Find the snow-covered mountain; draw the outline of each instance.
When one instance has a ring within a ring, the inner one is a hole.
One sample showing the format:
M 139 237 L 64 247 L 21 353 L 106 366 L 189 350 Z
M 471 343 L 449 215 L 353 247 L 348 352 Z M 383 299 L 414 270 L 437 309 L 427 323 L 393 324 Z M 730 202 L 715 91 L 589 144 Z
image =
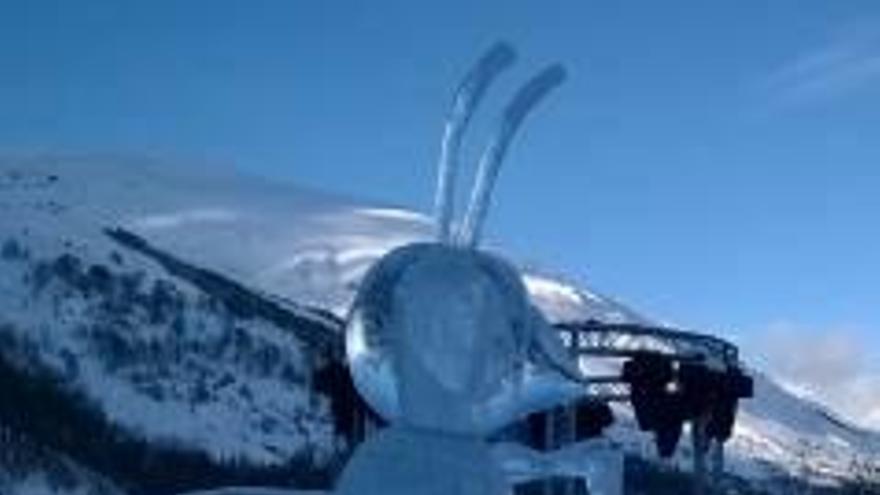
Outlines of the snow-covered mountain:
M 192 488 L 192 478 L 216 475 L 220 465 L 227 467 L 224 481 L 277 482 L 318 485 L 333 473 L 347 450 L 346 434 L 334 418 L 330 397 L 312 390 L 310 371 L 321 367 L 310 347 L 319 346 L 325 323 L 344 316 L 362 275 L 374 260 L 395 246 L 429 237 L 431 225 L 423 215 L 397 208 L 365 205 L 358 201 L 227 173 L 204 173 L 112 157 L 0 158 L 0 388 L 18 403 L 0 400 L 0 433 L 27 430 L 27 442 L 38 444 L 70 472 L 74 463 L 65 454 L 77 429 L 93 432 L 94 445 L 84 447 L 76 480 L 89 480 L 107 493 L 125 489 L 92 473 L 110 469 L 117 480 L 161 471 L 168 458 L 190 470 L 188 479 L 165 479 L 155 489 Z M 766 479 L 786 474 L 826 480 L 850 476 L 863 467 L 880 461 L 880 434 L 856 428 L 822 407 L 791 394 L 765 375 L 756 372 L 756 399 L 745 402 L 730 449 L 730 466 L 750 479 Z M 587 289 L 532 271 L 523 275 L 535 302 L 551 320 L 650 321 L 625 306 Z M 117 227 L 133 233 L 163 252 L 226 277 L 214 292 L 106 234 Z M 45 479 L 0 456 L 0 492 L 7 494 Z M 649 441 L 623 413 L 612 434 L 633 453 L 649 451 Z M 235 295 L 240 286 L 268 301 L 258 307 Z M 124 453 L 107 459 L 107 450 Z

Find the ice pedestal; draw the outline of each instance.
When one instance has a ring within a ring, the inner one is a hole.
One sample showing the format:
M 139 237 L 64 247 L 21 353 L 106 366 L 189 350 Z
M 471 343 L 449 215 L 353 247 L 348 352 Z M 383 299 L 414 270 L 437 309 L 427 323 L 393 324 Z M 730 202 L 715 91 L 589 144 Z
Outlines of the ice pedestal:
M 591 495 L 623 495 L 624 456 L 619 447 L 604 439 L 599 438 L 576 443 L 551 452 L 540 452 L 520 444 L 512 443 L 501 443 L 493 446 L 493 455 L 510 482 L 514 484 L 557 477 L 566 477 L 580 479 L 584 481 Z
M 479 438 L 465 435 L 451 435 L 433 431 L 408 428 L 404 426 L 393 426 L 381 431 L 358 447 L 342 474 L 336 488 L 335 495 L 509 495 L 510 487 L 492 454 L 490 447 Z

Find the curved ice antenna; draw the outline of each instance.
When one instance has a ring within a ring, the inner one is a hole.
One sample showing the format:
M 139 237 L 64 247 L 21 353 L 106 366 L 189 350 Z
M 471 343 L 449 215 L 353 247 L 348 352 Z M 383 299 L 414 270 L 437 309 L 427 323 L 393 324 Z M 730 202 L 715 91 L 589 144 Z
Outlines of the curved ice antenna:
M 469 205 L 458 238 L 459 244 L 470 247 L 476 246 L 479 241 L 499 169 L 511 141 L 516 132 L 527 115 L 550 91 L 562 83 L 565 78 L 565 70 L 561 65 L 555 64 L 542 71 L 521 88 L 504 111 L 499 127 L 494 137 L 485 150 L 480 160 L 476 181 L 473 187 Z
M 504 42 L 496 44 L 485 53 L 467 74 L 457 89 L 450 112 L 447 118 L 441 147 L 435 201 L 435 219 L 437 223 L 437 236 L 439 242 L 449 242 L 452 216 L 454 207 L 454 187 L 459 166 L 458 157 L 463 134 L 475 110 L 489 85 L 500 73 L 514 62 L 516 55 L 512 47 Z

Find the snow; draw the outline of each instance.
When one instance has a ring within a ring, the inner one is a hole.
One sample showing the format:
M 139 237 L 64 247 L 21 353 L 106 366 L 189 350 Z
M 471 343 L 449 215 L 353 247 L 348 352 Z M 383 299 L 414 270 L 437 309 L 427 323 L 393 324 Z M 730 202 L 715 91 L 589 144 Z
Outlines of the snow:
M 90 495 L 89 487 L 82 486 L 71 489 L 67 487 L 59 487 L 45 476 L 40 474 L 33 474 L 20 480 L 14 484 L 5 488 L 4 495 Z
M 118 225 L 139 225 L 147 231 L 186 230 L 198 225 L 210 227 L 237 218 L 230 208 L 185 206 L 182 199 L 201 187 L 200 180 L 184 174 L 131 167 L 116 167 L 108 162 L 74 161 L 0 162 L 0 243 L 12 238 L 27 248 L 31 260 L 0 260 L 0 324 L 22 345 L 37 349 L 38 355 L 22 365 L 56 373 L 66 385 L 79 392 L 117 424 L 136 435 L 162 443 L 200 450 L 221 461 L 241 459 L 260 465 L 283 464 L 307 449 L 320 462 L 342 447 L 334 432 L 327 399 L 310 393 L 301 381 L 306 372 L 301 343 L 289 333 L 260 320 L 241 321 L 206 303 L 199 291 L 187 284 L 170 284 L 180 294 L 182 330 L 172 330 L 167 322 L 155 324 L 138 311 L 122 318 L 103 310 L 103 301 L 54 279 L 38 293 L 32 286 L 34 262 L 52 260 L 62 253 L 71 253 L 83 260 L 84 268 L 91 264 L 108 267 L 117 275 L 141 275 L 140 286 L 148 288 L 169 278 L 162 268 L 151 262 L 126 253 L 123 265 L 113 263 L 111 254 L 125 251 L 107 238 L 101 229 Z M 130 349 L 158 350 L 164 359 L 136 355 L 131 362 L 109 365 L 118 359 L 96 347 L 110 334 L 119 335 Z M 248 339 L 249 349 L 219 350 L 237 330 Z M 259 369 L 260 351 L 277 351 L 278 361 L 267 370 Z M 170 212 L 168 204 L 178 204 L 183 208 Z M 170 339 L 170 331 L 183 332 Z
M 0 229 L 11 233 L 27 225 L 32 232 L 39 230 L 49 239 L 81 239 L 95 247 L 108 246 L 101 233 L 103 227 L 122 226 L 150 240 L 153 244 L 200 265 L 232 276 L 245 284 L 311 306 L 323 307 L 343 317 L 350 307 L 358 282 L 375 259 L 397 246 L 431 239 L 433 226 L 427 217 L 409 210 L 387 206 L 364 205 L 358 202 L 293 186 L 280 186 L 255 178 L 224 173 L 203 173 L 111 158 L 71 157 L 67 158 L 0 159 L 0 210 L 7 208 L 17 214 L 0 215 Z M 634 312 L 607 298 L 557 282 L 538 273 L 529 273 L 526 282 L 539 308 L 567 320 L 586 317 L 617 320 L 640 319 Z M 55 214 L 42 206 L 52 202 L 61 210 Z M 15 181 L 9 177 L 13 171 L 20 177 Z
M 346 316 L 362 277 L 379 256 L 403 244 L 429 240 L 434 228 L 425 216 L 399 207 L 371 204 L 222 171 L 208 173 L 115 157 L 44 157 L 0 159 L 0 242 L 11 236 L 22 240 L 33 252 L 45 257 L 73 251 L 88 260 L 105 261 L 117 247 L 101 233 L 105 227 L 122 226 L 135 232 L 162 249 L 207 268 L 221 272 L 264 293 Z M 728 455 L 730 468 L 748 476 L 767 477 L 776 470 L 819 472 L 821 477 L 846 476 L 855 457 L 880 459 L 880 434 L 847 426 L 818 405 L 788 393 L 763 374 L 756 374 L 756 399 L 745 402 Z M 281 424 L 291 419 L 278 411 L 296 410 L 303 397 L 251 376 L 244 378 L 260 398 L 251 403 L 219 399 L 210 407 L 190 415 L 190 407 L 171 401 L 176 414 L 188 415 L 193 434 L 183 440 L 231 454 L 267 460 L 292 454 L 304 444 L 289 440 L 298 437 L 283 428 L 272 439 L 227 426 L 255 410 L 269 410 Z M 33 299 L 21 282 L 24 271 L 0 260 L 0 314 L 33 331 L 29 336 L 57 359 L 62 348 L 83 356 L 93 351 L 62 337 L 91 315 L 87 300 L 72 300 L 59 305 Z M 532 302 L 552 321 L 583 320 L 650 322 L 647 318 L 596 292 L 535 269 L 523 274 Z M 181 440 L 180 432 L 163 431 L 149 405 L 104 395 L 93 395 L 121 420 L 129 419 L 132 428 Z M 636 432 L 625 416 L 611 433 L 630 452 L 650 452 L 647 436 Z M 148 263 L 126 260 L 152 279 L 164 277 L 162 269 Z M 86 368 L 84 379 L 112 388 L 114 378 Z M 70 324 L 62 328 L 45 328 L 55 313 Z M 193 315 L 211 328 L 209 315 Z M 47 357 L 46 362 L 60 369 L 64 365 Z M 195 294 L 182 284 L 184 295 Z
M 34 297 L 30 290 L 17 289 L 7 282 L 26 280 L 26 267 L 4 264 L 6 282 L 0 292 L 0 320 L 20 342 L 36 344 L 39 359 L 27 365 L 46 368 L 83 393 L 114 421 L 141 436 L 172 444 L 182 444 L 201 449 L 222 460 L 242 458 L 265 465 L 281 463 L 314 444 L 323 445 L 317 452 L 326 456 L 335 448 L 331 425 L 326 408 L 302 387 L 294 387 L 274 373 L 267 375 L 247 367 L 245 362 L 230 354 L 222 356 L 198 351 L 214 348 L 229 337 L 223 334 L 229 323 L 224 317 L 191 305 L 184 314 L 185 328 L 172 348 L 167 324 L 153 325 L 134 316 L 131 320 L 137 327 L 120 326 L 100 309 L 100 302 L 79 296 L 60 284 L 50 283 L 42 296 Z M 303 375 L 303 356 L 299 343 L 290 335 L 259 322 L 242 322 L 254 348 L 282 348 L 280 365 Z M 184 359 L 157 362 L 148 356 L 118 365 L 107 365 L 115 356 L 108 356 L 97 346 L 107 331 L 123 334 L 133 348 L 167 348 L 171 357 L 178 348 L 189 348 Z M 304 421 L 302 417 L 317 402 L 317 416 Z M 197 400 L 198 390 L 206 387 L 205 397 Z
M 109 480 L 75 462 L 66 456 L 33 442 L 25 436 L 0 425 L 0 444 L 3 448 L 0 452 L 0 495 L 123 495 L 123 491 Z
M 208 490 L 193 492 L 188 492 L 179 495 L 329 495 L 330 492 L 309 490 L 308 491 L 277 488 L 243 487 L 224 487 L 226 488 Z
M 585 290 L 545 275 L 534 273 L 525 273 L 523 279 L 535 305 L 539 307 L 545 315 L 557 322 L 569 321 L 573 322 L 594 320 L 612 323 L 626 323 L 649 324 L 651 322 L 634 311 L 615 301 L 590 290 Z

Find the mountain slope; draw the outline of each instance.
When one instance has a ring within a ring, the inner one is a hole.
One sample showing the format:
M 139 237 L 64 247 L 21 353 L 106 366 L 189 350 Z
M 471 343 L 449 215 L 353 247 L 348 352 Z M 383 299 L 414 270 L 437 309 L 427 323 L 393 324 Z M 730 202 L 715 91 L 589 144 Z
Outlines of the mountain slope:
M 400 244 L 429 238 L 431 225 L 422 215 L 395 208 L 367 206 L 348 199 L 246 177 L 175 170 L 116 158 L 8 158 L 0 160 L 0 323 L 6 360 L 18 358 L 17 369 L 50 374 L 79 395 L 127 435 L 210 456 L 214 462 L 245 462 L 251 465 L 281 468 L 307 455 L 316 466 L 330 466 L 344 448 L 345 436 L 334 427 L 328 398 L 306 392 L 308 370 L 320 364 L 308 362 L 309 343 L 266 316 L 245 317 L 231 310 L 190 280 L 180 279 L 155 259 L 125 248 L 105 234 L 106 229 L 122 228 L 148 240 L 151 246 L 224 276 L 304 317 L 290 323 L 292 328 L 309 326 L 301 308 L 310 307 L 343 317 L 361 276 L 378 256 Z M 880 435 L 850 427 L 825 409 L 790 394 L 762 374 L 756 374 L 756 398 L 746 404 L 732 443 L 731 466 L 748 477 L 763 478 L 789 473 L 827 479 L 848 475 L 857 462 L 880 459 Z M 591 291 L 536 273 L 527 273 L 524 279 L 535 301 L 551 320 L 649 321 L 626 307 Z M 634 452 L 649 452 L 646 436 L 637 434 L 625 415 L 614 434 Z

